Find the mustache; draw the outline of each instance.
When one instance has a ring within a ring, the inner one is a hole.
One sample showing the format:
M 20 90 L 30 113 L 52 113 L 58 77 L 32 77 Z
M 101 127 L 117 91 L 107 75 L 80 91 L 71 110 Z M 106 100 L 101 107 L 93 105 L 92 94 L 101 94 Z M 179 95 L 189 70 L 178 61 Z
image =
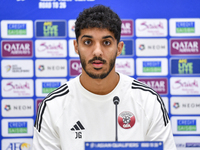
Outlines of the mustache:
M 102 61 L 105 65 L 106 61 L 107 60 L 105 60 L 100 57 L 94 57 L 94 58 L 88 61 L 88 63 L 93 63 L 93 61 L 98 60 Z

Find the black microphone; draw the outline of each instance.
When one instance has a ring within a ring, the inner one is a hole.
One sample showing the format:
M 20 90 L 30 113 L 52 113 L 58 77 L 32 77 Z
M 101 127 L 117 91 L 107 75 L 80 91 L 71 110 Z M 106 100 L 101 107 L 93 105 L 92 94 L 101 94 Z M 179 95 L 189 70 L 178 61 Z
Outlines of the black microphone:
M 118 132 L 117 127 L 117 105 L 118 105 L 120 101 L 118 96 L 115 96 L 113 99 L 113 103 L 114 103 L 116 107 L 115 106 L 116 110 L 115 108 L 116 112 L 115 114 L 116 122 L 116 141 L 118 141 L 118 135 L 117 130 Z

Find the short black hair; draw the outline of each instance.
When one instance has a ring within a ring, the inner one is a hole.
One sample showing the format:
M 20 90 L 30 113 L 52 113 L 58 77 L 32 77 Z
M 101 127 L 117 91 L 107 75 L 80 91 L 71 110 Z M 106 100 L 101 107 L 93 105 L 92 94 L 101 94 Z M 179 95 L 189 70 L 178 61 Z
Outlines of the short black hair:
M 121 32 L 121 24 L 122 24 L 121 20 L 117 14 L 108 7 L 107 7 L 103 5 L 96 5 L 93 7 L 91 7 L 87 9 L 84 9 L 83 12 L 81 12 L 76 20 L 75 25 L 75 29 L 76 39 L 78 43 L 78 37 L 79 37 L 81 33 L 80 33 L 82 29 L 93 28 L 98 28 L 107 29 L 114 34 L 114 36 L 119 44 Z

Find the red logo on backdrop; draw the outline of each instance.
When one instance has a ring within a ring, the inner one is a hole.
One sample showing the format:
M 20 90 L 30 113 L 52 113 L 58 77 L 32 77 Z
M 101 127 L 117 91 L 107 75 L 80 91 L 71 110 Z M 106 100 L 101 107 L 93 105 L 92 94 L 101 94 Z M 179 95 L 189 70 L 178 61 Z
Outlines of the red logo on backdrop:
M 32 57 L 33 53 L 33 46 L 32 41 L 2 41 L 2 57 Z
M 133 115 L 134 114 L 128 111 L 123 111 L 125 112 L 120 113 L 118 117 L 118 122 L 121 127 L 125 129 L 129 129 L 133 127 L 135 124 L 135 120 L 136 122 L 135 116 Z
M 121 31 L 121 36 L 133 36 L 133 20 L 122 20 Z

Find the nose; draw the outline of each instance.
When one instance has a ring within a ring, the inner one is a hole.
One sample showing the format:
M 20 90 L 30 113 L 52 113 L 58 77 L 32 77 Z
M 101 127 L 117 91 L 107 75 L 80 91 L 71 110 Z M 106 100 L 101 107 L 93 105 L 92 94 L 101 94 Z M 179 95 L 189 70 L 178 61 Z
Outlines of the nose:
M 96 43 L 94 47 L 93 54 L 95 57 L 102 57 L 103 53 L 102 48 L 100 43 Z

